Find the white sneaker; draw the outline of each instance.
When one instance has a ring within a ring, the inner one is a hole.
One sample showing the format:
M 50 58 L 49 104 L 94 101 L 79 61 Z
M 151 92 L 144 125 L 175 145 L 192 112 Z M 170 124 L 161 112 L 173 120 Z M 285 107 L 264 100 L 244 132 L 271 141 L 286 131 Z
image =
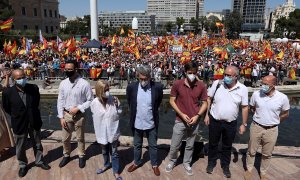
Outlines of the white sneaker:
M 171 172 L 173 170 L 174 166 L 174 164 L 170 163 L 166 166 L 165 170 L 167 173 Z
M 185 170 L 186 170 L 187 175 L 192 176 L 193 175 L 193 171 L 191 167 L 189 165 L 187 166 L 188 165 L 183 165 Z

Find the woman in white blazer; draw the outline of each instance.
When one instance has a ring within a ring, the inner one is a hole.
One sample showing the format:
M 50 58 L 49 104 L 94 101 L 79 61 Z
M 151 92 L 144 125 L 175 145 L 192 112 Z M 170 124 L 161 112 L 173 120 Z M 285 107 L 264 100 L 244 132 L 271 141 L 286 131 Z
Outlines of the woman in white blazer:
M 92 102 L 90 107 L 91 109 L 93 120 L 96 138 L 98 143 L 102 145 L 102 153 L 104 160 L 104 167 L 97 170 L 97 174 L 101 174 L 111 167 L 112 167 L 114 176 L 116 177 L 116 180 L 122 180 L 122 177 L 120 175 L 119 160 L 119 156 L 117 150 L 118 143 L 118 139 L 120 135 L 119 124 L 119 114 L 121 113 L 120 106 L 120 102 L 117 97 L 110 95 L 109 90 L 109 86 L 107 81 L 100 80 L 96 82 L 95 88 L 96 94 L 96 98 Z M 111 161 L 109 160 L 111 155 Z

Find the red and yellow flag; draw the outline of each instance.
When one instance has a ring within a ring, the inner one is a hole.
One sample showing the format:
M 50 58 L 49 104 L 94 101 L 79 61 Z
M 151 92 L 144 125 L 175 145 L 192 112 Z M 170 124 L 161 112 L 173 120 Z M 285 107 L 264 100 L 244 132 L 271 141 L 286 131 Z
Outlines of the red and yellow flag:
M 123 26 L 120 31 L 120 35 L 126 34 L 125 33 L 125 32 L 123 28 Z
M 7 31 L 11 30 L 13 22 L 13 21 L 12 17 L 11 19 L 9 19 L 5 21 L 0 24 L 0 29 L 3 31 Z

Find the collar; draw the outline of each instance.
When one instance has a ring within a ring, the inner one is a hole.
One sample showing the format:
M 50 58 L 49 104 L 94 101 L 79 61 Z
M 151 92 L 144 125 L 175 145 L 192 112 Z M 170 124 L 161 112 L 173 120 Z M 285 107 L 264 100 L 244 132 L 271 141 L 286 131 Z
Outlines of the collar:
M 229 90 L 227 91 L 232 91 L 240 88 L 241 83 L 238 81 L 237 82 L 231 89 L 230 89 L 226 86 L 224 82 L 223 83 L 224 87 L 227 89 Z
M 184 81 L 184 85 L 188 87 L 188 88 L 192 88 L 188 82 L 187 78 L 185 78 Z M 197 86 L 198 84 L 197 80 L 198 81 L 199 80 L 195 79 L 196 82 L 194 83 L 193 87 Z

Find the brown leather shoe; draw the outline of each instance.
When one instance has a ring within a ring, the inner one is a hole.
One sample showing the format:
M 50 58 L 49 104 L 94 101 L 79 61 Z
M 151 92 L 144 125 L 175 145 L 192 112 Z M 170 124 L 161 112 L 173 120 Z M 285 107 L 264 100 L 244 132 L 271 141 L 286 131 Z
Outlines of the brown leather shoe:
M 157 167 L 152 167 L 153 171 L 156 176 L 160 176 L 160 171 L 158 167 L 156 166 Z
M 139 168 L 139 166 L 138 166 L 133 163 L 127 170 L 128 172 L 132 172 Z

